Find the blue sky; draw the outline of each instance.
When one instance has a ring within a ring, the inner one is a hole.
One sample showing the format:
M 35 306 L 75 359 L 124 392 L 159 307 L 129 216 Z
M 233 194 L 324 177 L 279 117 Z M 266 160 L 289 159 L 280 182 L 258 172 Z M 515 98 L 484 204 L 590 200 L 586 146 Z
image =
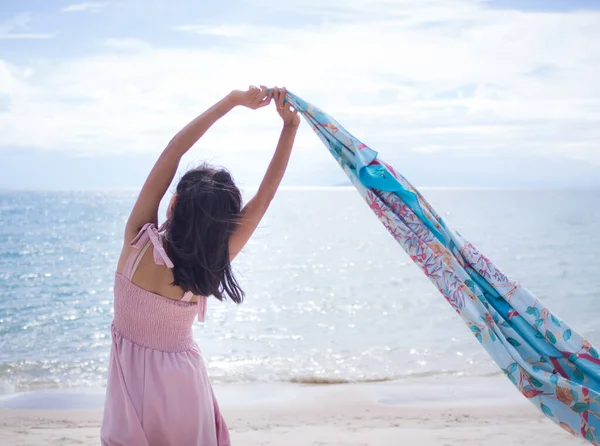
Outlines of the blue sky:
M 181 126 L 232 89 L 260 83 L 284 85 L 329 112 L 418 185 L 510 187 L 600 187 L 600 43 L 600 0 L 559 1 L 397 0 L 290 0 L 274 6 L 270 0 L 205 2 L 191 1 L 130 0 L 89 2 L 8 0 L 0 3 L 0 188 L 66 189 L 139 187 L 158 153 Z M 181 163 L 184 168 L 204 159 L 227 166 L 243 186 L 258 183 L 278 138 L 279 122 L 273 108 L 252 112 L 238 109 L 218 123 Z M 286 181 L 290 185 L 324 185 L 344 182 L 343 176 L 318 139 L 305 125 L 300 133 Z

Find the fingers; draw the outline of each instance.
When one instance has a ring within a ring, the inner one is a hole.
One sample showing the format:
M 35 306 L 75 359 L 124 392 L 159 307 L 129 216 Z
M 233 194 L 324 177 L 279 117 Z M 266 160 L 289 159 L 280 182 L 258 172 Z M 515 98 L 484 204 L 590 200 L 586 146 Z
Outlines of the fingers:
M 269 104 L 271 99 L 272 95 L 268 88 L 264 85 L 261 85 L 258 97 L 257 107 L 263 107 Z
M 283 109 L 285 104 L 286 89 L 284 86 L 280 91 L 278 88 L 279 94 L 279 95 L 277 98 L 277 105 L 278 109 L 282 110 Z
M 286 114 L 287 114 L 291 115 L 299 113 L 297 109 L 292 107 L 292 105 L 288 102 L 287 102 L 284 109 Z
M 261 102 L 268 94 L 268 90 L 266 86 L 262 85 L 261 86 L 257 92 L 256 96 Z
M 247 90 L 248 108 L 255 109 L 263 107 L 269 104 L 272 98 L 272 94 L 266 86 L 262 85 L 261 84 L 260 88 L 253 85 L 250 85 L 248 91 Z
M 281 114 L 281 110 L 282 111 L 279 105 L 281 93 L 279 87 L 275 86 L 272 91 L 273 91 L 273 100 L 274 98 L 276 108 L 278 113 Z
M 287 91 L 285 87 L 281 88 L 275 86 L 272 90 L 272 97 L 275 101 L 276 108 L 278 113 L 282 118 L 284 122 L 298 114 L 298 110 L 292 107 L 291 103 L 285 101 L 286 97 Z
M 267 93 L 266 94 L 266 95 L 259 103 L 258 107 L 263 107 L 269 105 L 271 101 L 273 98 L 273 92 L 272 90 Z
M 254 102 L 257 102 L 262 100 L 264 96 L 262 88 L 254 87 L 253 94 L 253 98 Z

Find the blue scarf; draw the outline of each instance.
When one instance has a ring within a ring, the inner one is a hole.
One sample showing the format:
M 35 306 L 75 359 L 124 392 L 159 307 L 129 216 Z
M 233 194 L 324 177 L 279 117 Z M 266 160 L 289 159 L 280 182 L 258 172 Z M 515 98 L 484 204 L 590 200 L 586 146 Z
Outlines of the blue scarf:
M 289 92 L 286 100 L 297 109 L 323 142 L 384 226 L 432 282 L 467 325 L 469 329 L 517 389 L 550 419 L 572 434 L 587 440 L 593 444 L 600 445 L 600 357 L 593 345 L 556 316 L 529 291 L 510 278 L 457 232 L 450 228 L 413 185 L 384 161 L 378 158 L 378 154 L 347 132 L 339 123 L 319 109 Z

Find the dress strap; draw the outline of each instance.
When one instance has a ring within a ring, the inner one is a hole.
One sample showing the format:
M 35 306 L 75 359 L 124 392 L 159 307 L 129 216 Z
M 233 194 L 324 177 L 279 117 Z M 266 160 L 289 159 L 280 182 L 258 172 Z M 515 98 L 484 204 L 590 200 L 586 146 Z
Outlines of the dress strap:
M 199 296 L 197 304 L 198 306 L 198 322 L 205 322 L 206 309 L 207 305 L 207 296 Z M 192 292 L 188 291 L 184 295 L 180 301 L 186 302 L 190 302 L 194 295 Z
M 127 269 L 126 273 L 126 277 L 131 281 L 135 272 L 137 269 L 141 260 L 151 244 L 151 243 L 148 239 L 142 249 L 138 251 L 134 251 L 130 257 L 134 261 L 131 262 L 131 266 Z
M 205 320 L 206 313 L 207 309 L 207 297 L 205 296 L 199 296 L 198 299 L 198 321 L 200 322 L 204 322 Z
M 159 229 L 152 223 L 146 223 L 136 237 L 131 243 L 131 246 L 138 249 L 142 248 L 147 242 L 148 238 L 154 247 L 153 252 L 153 257 L 156 264 L 165 265 L 169 268 L 173 268 L 173 263 L 169 258 L 165 250 L 160 236 Z
M 165 250 L 160 237 L 159 231 L 153 223 L 146 223 L 129 245 L 134 248 L 127 260 L 124 269 L 123 274 L 127 279 L 131 280 L 141 259 L 152 243 L 153 247 L 153 257 L 156 264 L 163 264 L 170 268 L 173 268 L 173 263 L 169 258 Z
M 172 269 L 174 265 L 165 251 L 160 233 L 164 228 L 163 224 L 159 229 L 152 223 L 146 223 L 130 244 L 134 249 L 127 260 L 124 269 L 123 274 L 128 280 L 132 279 L 141 259 L 149 247 L 153 244 L 153 257 L 156 264 L 164 265 Z M 198 322 L 204 322 L 206 313 L 207 303 L 207 296 L 198 296 Z M 183 302 L 190 302 L 194 295 L 191 291 L 185 292 L 181 300 Z

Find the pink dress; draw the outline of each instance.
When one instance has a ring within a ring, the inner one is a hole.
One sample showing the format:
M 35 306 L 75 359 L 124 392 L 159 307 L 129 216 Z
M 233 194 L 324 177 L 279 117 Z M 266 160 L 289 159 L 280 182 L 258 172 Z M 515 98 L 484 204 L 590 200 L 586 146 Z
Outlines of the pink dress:
M 192 294 L 186 293 L 180 302 L 144 290 L 131 282 L 140 259 L 148 248 L 153 249 L 155 262 L 172 267 L 172 263 L 166 254 L 158 231 L 154 225 L 147 223 L 130 245 L 135 248 L 128 259 L 122 274 L 116 273 L 114 292 L 114 320 L 112 326 L 112 345 L 104 415 L 101 430 L 101 443 L 105 446 L 167 446 L 171 445 L 230 446 L 228 430 L 215 399 L 200 350 L 192 338 L 192 325 L 195 318 L 204 319 L 207 298 L 200 298 L 198 304 L 189 302 Z

